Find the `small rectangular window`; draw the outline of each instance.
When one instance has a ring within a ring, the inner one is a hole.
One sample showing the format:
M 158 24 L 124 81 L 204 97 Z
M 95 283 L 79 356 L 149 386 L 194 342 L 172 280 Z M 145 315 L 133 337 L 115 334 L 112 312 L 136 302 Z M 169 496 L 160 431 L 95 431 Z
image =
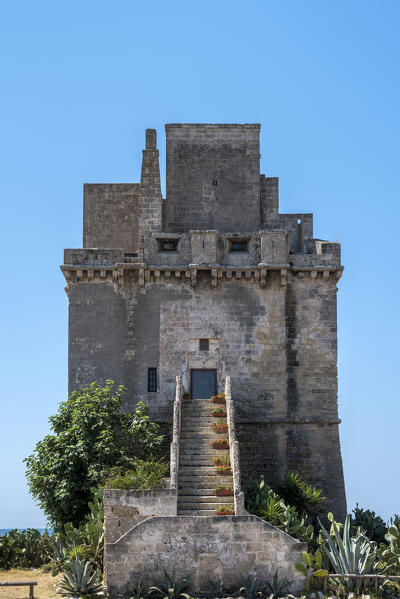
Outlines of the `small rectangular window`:
M 243 252 L 247 252 L 248 250 L 248 246 L 249 240 L 247 239 L 232 239 L 230 240 L 230 244 L 229 251 L 232 252 L 239 252 L 239 251 Z
M 158 240 L 157 238 L 158 250 L 159 252 L 163 251 L 172 251 L 176 252 L 178 249 L 179 239 L 173 238 L 175 239 L 169 239 L 159 238 Z
M 209 339 L 200 339 L 199 344 L 199 349 L 202 351 L 208 351 L 209 349 Z
M 148 392 L 157 392 L 157 368 L 153 367 L 149 367 L 148 370 Z
M 218 185 L 218 181 L 217 180 L 213 180 L 213 186 L 217 186 Z

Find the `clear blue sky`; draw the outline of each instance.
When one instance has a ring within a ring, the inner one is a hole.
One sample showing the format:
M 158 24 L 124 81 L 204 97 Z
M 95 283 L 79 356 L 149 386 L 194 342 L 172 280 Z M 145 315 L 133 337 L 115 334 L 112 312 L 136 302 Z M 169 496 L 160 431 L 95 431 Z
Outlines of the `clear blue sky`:
M 47 420 L 67 394 L 67 300 L 59 267 L 63 259 L 63 249 L 82 246 L 82 182 L 138 182 L 145 127 L 157 127 L 163 174 L 165 157 L 163 125 L 168 122 L 261 122 L 262 172 L 279 177 L 282 212 L 314 212 L 316 237 L 342 242 L 345 271 L 339 285 L 339 398 L 342 446 L 349 510 L 357 502 L 387 517 L 400 510 L 399 441 L 399 278 L 397 268 L 400 217 L 399 202 L 400 74 L 400 2 L 396 0 L 288 0 L 118 1 L 93 0 L 61 2 L 3 1 L 0 17 L 0 148 L 2 211 L 1 345 L 0 470 L 0 527 L 42 526 L 45 520 L 26 490 L 22 460 L 49 430 Z

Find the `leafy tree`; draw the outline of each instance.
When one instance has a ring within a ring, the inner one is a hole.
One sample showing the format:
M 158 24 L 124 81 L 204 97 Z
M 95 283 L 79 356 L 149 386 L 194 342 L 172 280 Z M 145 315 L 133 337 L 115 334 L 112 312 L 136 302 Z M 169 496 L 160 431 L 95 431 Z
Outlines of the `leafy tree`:
M 101 485 L 105 473 L 115 467 L 130 469 L 138 456 L 143 458 L 154 456 L 163 438 L 158 432 L 158 425 L 150 420 L 148 407 L 141 402 L 137 404 L 134 415 L 122 411 L 121 403 L 127 389 L 122 386 L 115 387 L 113 380 L 107 380 L 103 388 L 94 381 L 89 387 L 72 393 L 66 401 L 61 403 L 57 414 L 49 418 L 53 432 L 37 443 L 35 450 L 25 461 L 27 466 L 26 474 L 30 491 L 47 516 L 52 527 L 56 530 L 62 530 L 64 524 L 71 522 L 77 528 L 88 512 L 88 505 L 92 498 L 91 488 Z
M 351 516 L 351 525 L 356 528 L 360 527 L 365 533 L 368 538 L 379 543 L 385 542 L 385 536 L 388 531 L 388 527 L 382 518 L 373 511 L 359 507 L 358 502 L 353 510 L 354 516 Z

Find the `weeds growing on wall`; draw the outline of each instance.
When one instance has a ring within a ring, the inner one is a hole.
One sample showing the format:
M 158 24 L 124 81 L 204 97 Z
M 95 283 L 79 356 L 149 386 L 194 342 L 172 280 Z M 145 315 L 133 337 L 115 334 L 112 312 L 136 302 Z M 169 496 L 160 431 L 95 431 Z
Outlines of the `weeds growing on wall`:
M 165 478 L 168 468 L 168 464 L 164 461 L 152 459 L 150 460 L 137 460 L 133 463 L 131 468 L 125 471 L 117 468 L 111 470 L 104 483 L 105 488 L 116 489 L 156 489 L 166 487 Z

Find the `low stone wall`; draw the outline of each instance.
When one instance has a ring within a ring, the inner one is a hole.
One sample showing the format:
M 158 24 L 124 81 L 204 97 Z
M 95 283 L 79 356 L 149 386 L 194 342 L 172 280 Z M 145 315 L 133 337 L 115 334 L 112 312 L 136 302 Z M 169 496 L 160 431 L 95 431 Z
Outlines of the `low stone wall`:
M 175 569 L 178 578 L 190 578 L 191 584 L 189 590 L 193 595 L 202 590 L 206 590 L 210 581 L 221 582 L 225 592 L 238 591 L 244 580 L 250 575 L 254 575 L 263 581 L 271 581 L 276 570 L 281 578 L 293 580 L 291 591 L 297 591 L 304 587 L 304 578 L 295 568 L 295 563 L 301 560 L 301 552 L 306 550 L 307 545 L 296 540 L 255 516 L 175 517 L 150 517 L 132 528 L 115 542 L 106 543 L 106 580 L 112 599 L 121 595 L 129 595 L 130 588 L 140 579 L 145 586 L 154 584 L 163 578 L 164 569 L 170 573 Z
M 175 489 L 165 488 L 166 489 L 148 490 L 126 490 L 104 489 L 104 519 L 105 539 L 106 543 L 113 543 L 133 527 L 149 517 L 162 515 L 175 516 L 177 512 L 177 497 Z

